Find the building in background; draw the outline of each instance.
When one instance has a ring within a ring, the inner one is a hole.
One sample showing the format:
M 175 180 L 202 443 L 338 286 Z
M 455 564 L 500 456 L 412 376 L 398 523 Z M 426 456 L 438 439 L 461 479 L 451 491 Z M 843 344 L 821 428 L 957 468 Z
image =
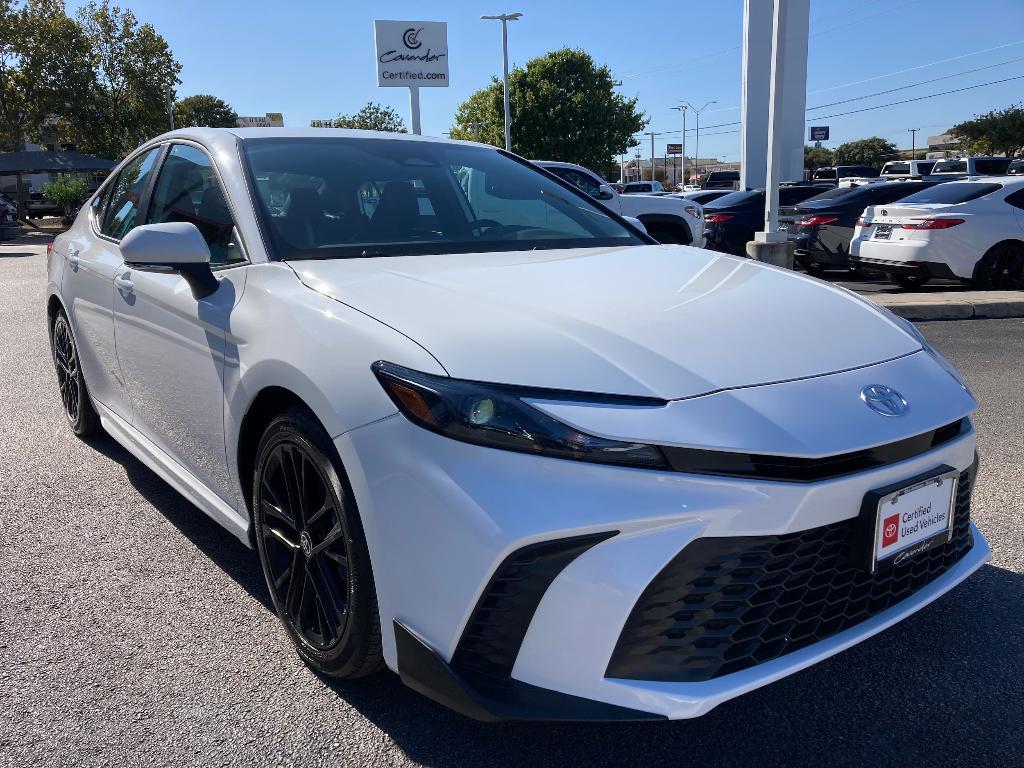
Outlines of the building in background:
M 283 113 L 272 112 L 267 113 L 263 116 L 239 116 L 236 121 L 236 125 L 241 128 L 258 127 L 284 127 Z

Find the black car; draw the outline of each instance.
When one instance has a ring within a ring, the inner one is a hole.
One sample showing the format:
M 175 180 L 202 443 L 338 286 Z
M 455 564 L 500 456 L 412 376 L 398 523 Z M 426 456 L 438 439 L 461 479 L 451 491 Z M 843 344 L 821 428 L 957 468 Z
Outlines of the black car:
M 17 220 L 17 207 L 13 202 L 0 193 L 0 241 L 8 239 L 12 239 L 20 235 L 20 224 Z
M 867 206 L 893 203 L 909 195 L 935 185 L 938 182 L 918 181 L 874 183 L 852 188 L 839 188 L 825 192 L 794 206 L 791 216 L 793 220 L 789 227 L 789 240 L 795 244 L 794 256 L 796 263 L 813 275 L 828 270 L 850 270 L 849 247 L 857 220 Z M 790 211 L 779 211 L 784 215 Z
M 737 170 L 723 170 L 719 171 L 709 171 L 699 184 L 702 189 L 720 189 L 735 190 L 740 180 L 740 172 Z
M 712 201 L 731 193 L 732 189 L 710 189 L 697 192 L 680 193 L 676 195 L 692 201 L 703 206 Z
M 754 233 L 764 229 L 765 189 L 754 190 L 734 192 L 723 196 L 704 205 L 705 221 L 704 235 L 706 248 L 742 256 L 746 255 L 746 244 L 754 239 Z M 779 190 L 779 208 L 793 206 L 809 198 L 826 191 L 828 187 L 816 186 L 782 186 Z

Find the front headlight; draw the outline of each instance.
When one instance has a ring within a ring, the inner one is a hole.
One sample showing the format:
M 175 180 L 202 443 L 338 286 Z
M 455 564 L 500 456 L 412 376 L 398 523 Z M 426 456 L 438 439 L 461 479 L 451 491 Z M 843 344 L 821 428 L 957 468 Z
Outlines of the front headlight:
M 577 395 L 460 380 L 419 372 L 379 360 L 371 368 L 384 389 L 404 416 L 420 427 L 459 441 L 500 449 L 573 460 L 654 469 L 670 469 L 660 448 L 640 443 L 624 442 L 586 434 L 551 417 L 524 401 L 526 397 L 551 400 L 560 399 L 640 407 L 665 405 L 657 399 L 598 395 Z

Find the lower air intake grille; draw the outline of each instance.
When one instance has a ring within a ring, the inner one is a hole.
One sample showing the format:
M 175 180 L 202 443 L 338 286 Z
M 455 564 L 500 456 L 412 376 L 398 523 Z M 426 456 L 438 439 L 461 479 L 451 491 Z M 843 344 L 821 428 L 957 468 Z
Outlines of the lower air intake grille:
M 952 539 L 909 562 L 872 575 L 862 568 L 854 553 L 854 519 L 796 533 L 774 536 L 697 539 L 676 556 L 646 588 L 626 621 L 605 675 L 612 678 L 681 682 L 703 681 L 742 670 L 820 641 L 865 620 L 903 600 L 951 568 L 973 545 L 969 524 L 972 473 L 964 472 L 960 477 Z

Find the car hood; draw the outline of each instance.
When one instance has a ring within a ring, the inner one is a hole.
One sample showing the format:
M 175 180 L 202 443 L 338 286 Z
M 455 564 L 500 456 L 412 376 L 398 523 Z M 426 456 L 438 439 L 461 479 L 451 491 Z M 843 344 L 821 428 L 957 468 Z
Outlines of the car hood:
M 666 245 L 538 251 L 294 261 L 289 263 L 307 286 L 369 315 L 416 341 L 432 354 L 452 377 L 535 387 L 680 399 L 731 388 L 817 376 L 876 363 L 918 351 L 921 345 L 875 306 L 843 290 L 783 269 L 691 247 Z

